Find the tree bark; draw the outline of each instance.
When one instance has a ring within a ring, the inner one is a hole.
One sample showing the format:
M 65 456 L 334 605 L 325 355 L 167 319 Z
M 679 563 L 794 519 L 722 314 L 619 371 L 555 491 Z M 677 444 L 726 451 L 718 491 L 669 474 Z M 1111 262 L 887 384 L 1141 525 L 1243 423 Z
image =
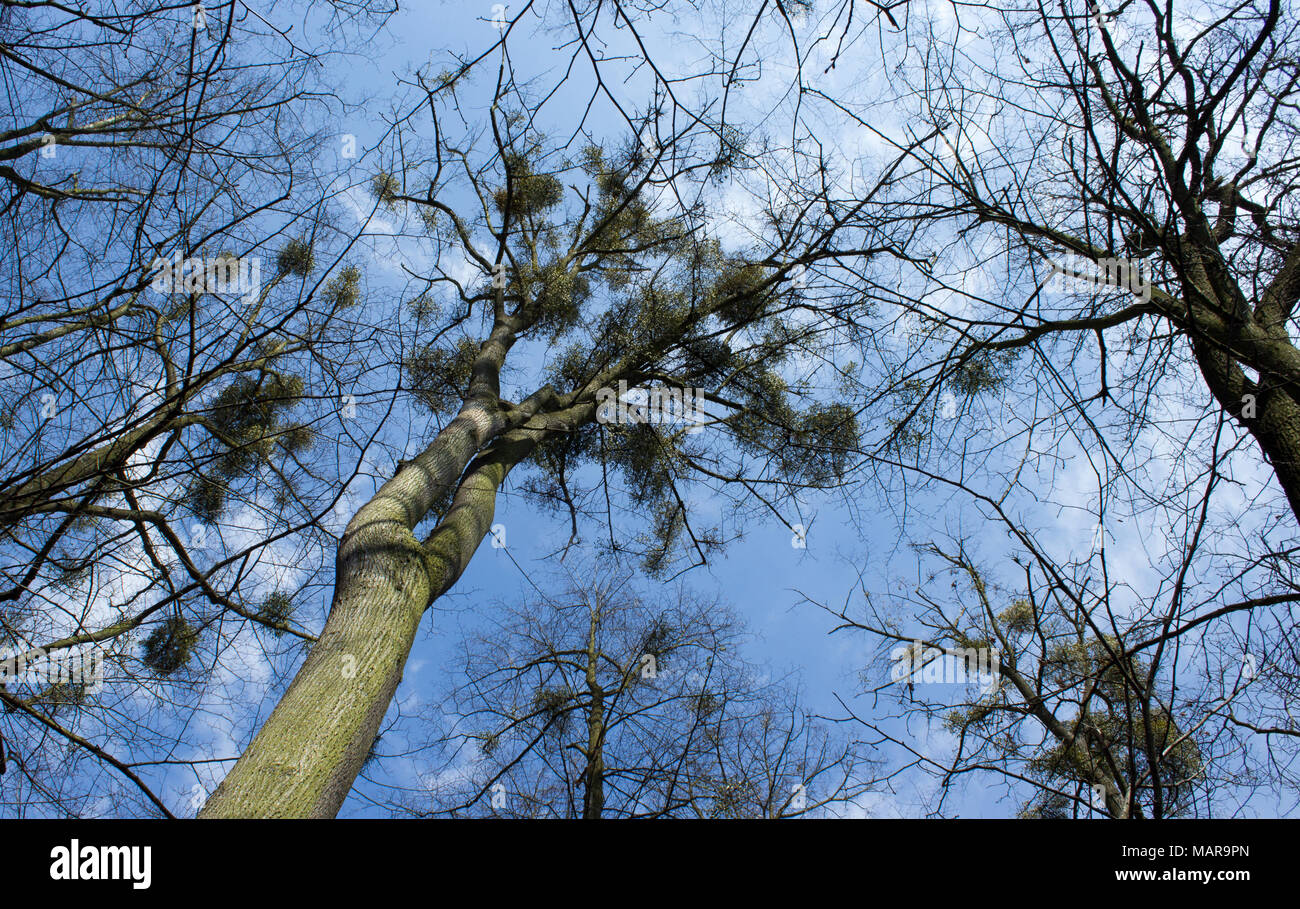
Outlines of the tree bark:
M 602 604 L 598 596 L 591 608 L 585 679 L 591 701 L 587 724 L 588 740 L 585 753 L 586 760 L 583 815 L 584 819 L 599 819 L 603 813 L 604 798 L 603 785 L 604 693 L 598 678 L 599 658 L 598 633 Z
M 509 418 L 468 406 L 424 453 L 396 474 L 351 520 L 338 549 L 334 602 L 323 632 L 274 711 L 200 813 L 199 817 L 334 817 L 342 805 L 372 745 L 402 676 L 423 612 L 458 580 L 493 523 L 496 495 L 510 470 L 528 456 L 547 433 L 546 429 L 512 428 L 500 434 L 466 469 L 450 509 L 422 544 L 411 532 L 435 501 L 440 489 L 455 482 L 462 464 L 501 427 L 524 422 L 550 396 L 548 388 L 512 411 Z

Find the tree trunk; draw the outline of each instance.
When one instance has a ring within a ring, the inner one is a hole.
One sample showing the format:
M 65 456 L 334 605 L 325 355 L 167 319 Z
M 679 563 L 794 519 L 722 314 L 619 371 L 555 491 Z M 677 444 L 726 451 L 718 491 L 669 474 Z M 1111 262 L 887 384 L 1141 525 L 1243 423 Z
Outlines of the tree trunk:
M 598 630 L 602 603 L 598 598 L 592 606 L 587 654 L 586 682 L 591 701 L 588 717 L 588 740 L 585 754 L 586 760 L 583 819 L 598 819 L 602 816 L 604 802 L 603 781 L 604 770 L 603 755 L 604 722 L 603 713 L 603 691 L 598 680 L 598 663 L 600 655 L 598 647 Z
M 493 429 L 495 421 L 482 414 L 461 414 L 431 447 L 390 481 L 352 518 L 338 549 L 334 600 L 325 628 L 279 704 L 200 813 L 201 817 L 333 817 L 341 807 L 372 745 L 401 677 L 424 610 L 458 579 L 492 524 L 496 494 L 507 474 L 545 435 L 540 430 L 514 430 L 504 434 L 468 468 L 448 513 L 422 545 L 411 532 L 436 498 L 439 486 L 455 482 L 457 458 Z

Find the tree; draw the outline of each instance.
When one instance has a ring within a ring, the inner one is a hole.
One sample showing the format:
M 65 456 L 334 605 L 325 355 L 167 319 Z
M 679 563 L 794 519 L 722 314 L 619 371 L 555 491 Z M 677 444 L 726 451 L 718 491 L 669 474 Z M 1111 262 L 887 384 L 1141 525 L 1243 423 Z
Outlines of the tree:
M 526 602 L 469 643 L 444 715 L 452 718 L 447 733 L 435 743 L 443 762 L 428 775 L 435 781 L 429 804 L 408 801 L 409 809 L 421 814 L 529 817 L 790 817 L 832 808 L 865 791 L 864 766 L 849 745 L 832 739 L 801 706 L 789 680 L 771 680 L 742 656 L 746 636 L 739 622 L 716 601 L 698 599 L 679 587 L 656 605 L 631 592 L 632 573 L 588 570 L 572 577 L 564 596 Z
M 1091 614 L 1066 590 L 1047 583 L 1030 585 L 1026 595 L 1008 599 L 1005 591 L 991 586 L 963 544 L 951 550 L 929 545 L 920 555 L 931 567 L 904 611 L 924 630 L 906 634 L 894 611 L 868 601 L 863 611 L 834 611 L 842 629 L 861 629 L 882 640 L 889 649 L 890 671 L 872 692 L 891 691 L 903 715 L 936 720 L 957 739 L 952 753 L 927 750 L 919 754 L 888 731 L 888 714 L 852 718 L 874 733 L 876 745 L 899 745 L 940 781 L 937 813 L 954 783 L 966 775 L 993 773 L 1005 778 L 1025 817 L 1076 817 L 1094 812 L 1114 818 L 1183 816 L 1204 809 L 1222 771 L 1210 764 L 1224 746 L 1204 729 L 1205 722 L 1241 696 L 1245 686 L 1236 678 L 1227 698 L 1206 710 L 1172 684 L 1187 678 L 1161 666 L 1178 665 L 1140 637 L 1143 628 L 1116 622 L 1113 633 L 1097 629 Z
M 569 511 L 577 540 L 584 512 L 601 501 L 611 550 L 638 550 L 652 570 L 676 569 L 683 551 L 699 562 L 723 540 L 720 530 L 698 527 L 685 490 L 689 482 L 709 483 L 744 507 L 781 511 L 799 492 L 836 486 L 857 435 L 855 415 L 823 388 L 798 384 L 782 366 L 797 352 L 817 356 L 853 328 L 842 316 L 813 302 L 795 275 L 800 266 L 826 259 L 870 256 L 877 249 L 838 246 L 838 231 L 867 201 L 843 210 L 823 195 L 807 194 L 739 249 L 709 235 L 710 187 L 747 164 L 743 133 L 724 119 L 687 108 L 673 94 L 679 80 L 658 76 L 642 114 L 627 115 L 592 56 L 594 90 L 629 128 L 602 142 L 587 136 L 588 107 L 579 122 L 550 130 L 579 138 L 566 145 L 546 139 L 538 114 L 552 92 L 517 80 L 506 41 L 526 11 L 503 25 L 496 85 L 470 115 L 470 74 L 483 57 L 457 63 L 439 75 L 417 74 L 420 105 L 393 121 L 401 131 L 392 167 L 375 174 L 372 191 L 391 211 L 415 213 L 432 236 L 432 265 L 412 273 L 420 290 L 443 290 L 448 301 L 416 298 L 413 351 L 403 362 L 406 387 L 446 420 L 422 449 L 400 460 L 392 477 L 355 512 L 338 547 L 335 589 L 328 622 L 275 710 L 206 805 L 202 816 L 333 816 L 365 760 L 399 680 L 422 616 L 456 582 L 493 523 L 495 500 L 508 475 L 521 466 L 531 468 L 530 490 Z M 661 402 L 680 389 L 700 396 L 702 411 L 688 416 L 705 427 L 641 420 L 645 410 L 616 403 L 623 390 L 643 386 Z M 576 60 L 585 60 L 601 10 L 575 15 Z M 640 546 L 626 539 L 616 508 L 650 517 Z M 424 154 L 413 124 L 427 113 L 431 135 Z M 515 395 L 502 390 L 508 362 L 516 370 Z M 464 115 L 464 134 L 449 134 L 449 124 Z M 616 25 L 633 18 L 620 7 Z
M 951 17 L 909 13 L 878 61 L 897 90 L 890 99 L 801 84 L 802 123 L 822 123 L 830 110 L 909 161 L 863 217 L 862 231 L 892 237 L 912 258 L 895 276 L 859 274 L 882 313 L 855 397 L 882 417 L 850 461 L 896 489 L 903 543 L 917 547 L 916 574 L 863 582 L 866 616 L 849 609 L 847 618 L 887 637 L 959 649 L 958 630 L 1020 659 L 1024 686 L 1004 682 L 1005 711 L 973 698 L 916 708 L 901 687 L 903 714 L 976 710 L 958 751 L 921 755 L 945 784 L 957 773 L 991 773 L 1008 787 L 1031 811 L 1085 805 L 1090 784 L 1106 784 L 1106 812 L 1115 817 L 1232 811 L 1251 798 L 1268 812 L 1294 800 L 1295 725 L 1286 712 L 1295 616 L 1295 440 L 1292 434 L 1295 278 L 1294 127 L 1280 112 L 1295 102 L 1295 24 L 1280 5 L 1123 4 L 1111 10 L 1069 3 L 957 7 Z M 978 569 L 984 589 L 1005 594 L 990 610 L 927 586 L 953 566 L 934 547 Z M 1033 604 L 1025 638 L 1003 642 L 996 617 L 1017 601 Z M 908 765 L 919 757 L 881 717 L 861 717 L 879 729 Z M 817 136 L 829 159 L 853 142 Z M 1103 771 L 1099 748 L 1113 752 L 1115 768 Z M 920 514 L 945 515 L 941 529 Z
M 971 324 L 946 371 L 958 377 L 1009 351 L 1035 350 L 1061 336 L 1099 336 L 1105 363 L 1104 333 L 1122 327 L 1153 343 L 1169 333 L 1181 343 L 1223 414 L 1237 422 L 1264 454 L 1294 513 L 1300 514 L 1295 365 L 1299 360 L 1288 331 L 1300 289 L 1300 251 L 1290 199 L 1296 150 L 1296 128 L 1278 113 L 1295 100 L 1297 75 L 1292 57 L 1298 28 L 1282 18 L 1282 3 L 1266 2 L 1234 8 L 1183 37 L 1172 30 L 1173 9 L 1150 3 L 1103 15 L 1096 6 L 1064 4 L 1059 15 L 1012 12 L 1003 19 L 1007 35 L 1042 62 L 1019 67 L 1028 86 L 1012 86 L 1010 73 L 993 83 L 988 99 L 1005 102 L 1033 91 L 1041 100 L 1027 120 L 1027 136 L 1052 153 L 1020 160 L 969 150 L 972 136 L 987 121 L 986 107 L 973 98 L 958 102 L 946 77 L 926 99 L 946 138 L 917 156 L 935 193 L 929 215 L 965 227 L 989 226 L 1004 237 L 1022 266 L 1036 270 L 1039 282 L 1059 272 L 1120 293 L 1066 295 L 1059 303 L 1037 296 L 978 328 Z M 1113 372 L 1096 393 L 1106 398 L 1116 381 Z M 1126 290 L 1134 300 L 1116 306 Z
M 633 565 L 664 581 L 706 564 L 755 522 L 779 520 L 802 542 L 809 503 L 836 502 L 868 543 L 861 602 L 831 612 L 882 645 L 863 678 L 899 698 L 895 716 L 846 708 L 909 778 L 933 772 L 940 813 L 957 778 L 991 774 L 1027 816 L 1183 817 L 1294 800 L 1297 564 L 1296 223 L 1293 196 L 1297 28 L 1280 5 L 965 6 L 939 11 L 841 1 L 821 10 L 799 2 L 698 10 L 689 63 L 657 51 L 682 39 L 670 9 L 618 3 L 496 11 L 471 55 L 443 54 L 405 81 L 363 164 L 325 161 L 344 106 L 314 81 L 314 51 L 224 5 L 201 26 L 145 4 L 105 19 L 57 9 L 4 9 L 2 65 L 25 89 L 2 138 L 15 308 L 0 319 L 7 435 L 0 450 L 0 631 L 19 649 L 66 652 L 102 643 L 115 669 L 110 694 L 4 679 L 6 782 L 57 811 L 87 811 L 98 779 L 60 773 L 64 742 L 131 783 L 130 802 L 169 812 L 145 777 L 175 763 L 172 719 L 215 718 L 243 749 L 203 816 L 333 816 L 370 758 L 425 614 L 457 585 L 485 537 L 505 546 L 496 503 L 507 493 L 568 526 L 546 561 Z M 657 614 L 613 620 L 606 587 L 584 585 L 586 650 L 610 654 L 609 675 L 586 682 L 595 657 L 548 668 L 563 686 L 475 659 L 466 709 L 499 709 L 507 726 L 494 754 L 459 752 L 468 781 L 408 810 L 486 811 L 507 781 L 517 812 L 654 814 L 730 805 L 715 780 L 740 777 L 743 810 L 780 811 L 769 743 L 810 740 L 794 703 L 782 700 L 766 740 L 760 711 L 707 712 L 737 722 L 718 731 L 749 748 L 722 756 L 674 747 L 702 787 L 680 803 L 654 760 L 639 766 L 609 734 L 614 708 L 644 696 L 652 755 L 677 718 L 670 705 L 717 692 L 628 684 L 629 652 Z M 931 690 L 892 676 L 898 648 L 924 677 L 952 658 L 996 654 L 997 685 Z M 245 260 L 265 261 L 269 279 L 249 298 L 218 277 Z M 509 627 L 565 641 L 561 620 L 535 603 Z M 237 681 L 250 646 L 272 667 L 265 689 Z M 911 723 L 940 719 L 951 736 L 912 742 Z M 171 701 L 153 715 L 130 699 L 142 687 Z M 142 34 L 119 62 L 100 38 Z M 382 9 L 329 4 L 309 9 L 346 18 Z M 766 699 L 740 672 L 725 691 Z M 202 262 L 177 276 L 171 252 Z M 453 728 L 452 749 L 484 729 Z M 687 610 L 692 628 L 725 631 Z M 84 73 L 113 73 L 101 92 Z
M 287 592 L 265 589 L 265 570 L 286 540 L 310 547 L 330 506 L 314 480 L 312 446 L 337 409 L 304 385 L 304 377 L 335 375 L 349 382 L 357 363 L 353 327 L 344 324 L 360 295 L 360 272 L 343 261 L 348 239 L 329 222 L 330 193 L 314 170 L 325 135 L 313 128 L 313 117 L 347 110 L 312 71 L 335 52 L 319 52 L 234 3 L 189 7 L 132 1 L 100 14 L 57 5 L 5 6 L 0 13 L 0 66 L 11 102 L 0 126 L 0 218 L 7 242 L 0 338 L 0 628 L 6 800 L 26 809 L 76 813 L 120 797 L 147 812 L 172 813 L 138 769 L 168 747 L 137 696 L 141 688 L 194 705 L 198 665 L 249 625 L 273 639 L 314 639 L 286 606 Z M 322 5 L 342 50 L 350 25 L 383 16 L 382 4 Z M 29 671 L 72 659 L 103 666 L 108 679 L 51 681 Z M 108 775 L 86 786 L 81 758 L 100 763 Z

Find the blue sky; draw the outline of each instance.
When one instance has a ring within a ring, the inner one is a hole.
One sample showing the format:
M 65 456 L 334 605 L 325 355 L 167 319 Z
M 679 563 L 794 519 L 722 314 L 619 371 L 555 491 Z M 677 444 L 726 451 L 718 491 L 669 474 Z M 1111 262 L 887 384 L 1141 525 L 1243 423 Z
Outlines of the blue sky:
M 808 600 L 852 611 L 862 604 L 862 588 L 880 598 L 921 581 L 912 542 L 965 539 L 988 567 L 992 581 L 1014 584 L 1018 568 L 1007 560 L 1012 550 L 1005 531 L 960 494 L 939 488 L 910 490 L 904 502 L 896 490 L 864 483 L 853 488 L 851 509 L 834 496 L 810 496 L 803 506 L 807 548 L 792 547 L 790 530 L 771 517 L 752 519 L 744 527 L 745 534 L 707 567 L 694 569 L 683 579 L 695 589 L 721 595 L 758 636 L 749 657 L 769 663 L 775 672 L 798 671 L 808 707 L 829 716 L 842 716 L 837 696 L 902 740 L 934 754 L 952 740 L 937 722 L 890 720 L 889 692 L 878 702 L 859 697 L 865 676 L 877 685 L 887 679 L 890 666 L 877 643 L 850 629 L 830 636 L 835 620 Z M 497 603 L 518 601 L 533 593 L 524 571 L 544 576 L 544 560 L 568 535 L 567 519 L 543 513 L 516 495 L 509 485 L 498 499 L 497 522 L 504 527 L 508 552 L 484 544 L 453 591 L 438 602 L 415 647 L 390 717 L 407 716 L 447 693 L 461 635 L 491 621 Z M 420 67 L 436 74 L 448 49 L 476 56 L 495 36 L 491 3 L 409 5 L 347 70 L 346 90 L 369 100 L 338 127 L 369 150 L 383 131 L 381 115 L 411 103 L 411 96 L 392 102 L 395 81 Z M 1066 445 L 1059 460 L 1028 480 L 1035 493 L 1016 500 L 1013 513 L 1060 558 L 1087 556 L 1095 535 L 1093 460 L 1086 448 Z M 1155 581 L 1163 545 L 1133 515 L 1108 517 L 1105 529 L 1111 570 L 1138 586 Z M 418 241 L 384 239 L 398 219 L 382 211 L 369 220 L 375 245 L 363 256 L 369 292 L 378 297 L 404 287 L 399 261 L 418 265 L 428 257 Z M 1006 817 L 1020 808 L 1019 799 L 977 777 L 966 777 L 944 799 L 945 815 Z M 864 799 L 858 810 L 872 816 L 919 815 L 933 805 L 934 778 L 912 772 L 894 780 L 894 790 Z M 791 71 L 775 64 L 742 96 L 729 100 L 738 123 L 783 110 Z M 870 165 L 860 163 L 880 151 L 879 139 L 832 117 L 823 117 L 827 144 L 843 157 L 847 173 L 870 175 Z M 549 87 L 566 55 L 554 53 L 546 36 L 512 42 L 512 61 L 522 75 L 537 74 Z M 859 56 L 820 76 L 827 92 L 867 87 L 883 79 L 884 64 Z M 691 23 L 679 22 L 656 35 L 662 65 L 695 63 L 700 47 L 690 39 Z M 588 73 L 580 68 L 546 110 L 560 135 L 591 89 Z M 721 196 L 736 206 L 719 210 L 723 240 L 742 243 L 750 198 L 729 188 Z M 405 757 L 386 757 L 374 778 L 411 786 L 422 768 Z M 376 813 L 369 800 L 385 798 L 383 790 L 362 781 L 344 809 L 345 816 Z M 423 733 L 406 718 L 386 734 L 379 751 L 387 756 Z M 879 111 L 875 125 L 884 132 L 899 135 L 915 112 L 903 106 Z M 361 184 L 388 157 L 383 147 L 349 165 L 348 180 Z M 402 402 L 393 426 L 410 426 L 413 439 L 423 435 L 422 414 Z M 621 126 L 611 110 L 598 108 L 588 127 L 617 137 Z M 367 218 L 371 203 L 362 191 L 348 194 L 355 217 Z M 511 359 L 535 365 L 546 351 L 521 345 Z M 625 91 L 631 109 L 644 102 L 635 77 Z M 935 301 L 941 307 L 964 307 L 965 300 L 950 294 Z M 928 5 L 940 23 L 951 19 L 944 2 Z M 392 463 L 381 456 L 372 464 L 375 474 L 387 476 Z M 971 292 L 985 290 L 1000 279 L 986 276 Z M 481 78 L 470 94 L 490 89 L 491 78 Z M 718 505 L 704 498 L 696 503 L 706 515 Z M 353 490 L 363 497 L 370 487 L 360 480 Z M 907 536 L 900 529 L 904 508 L 908 519 Z M 656 582 L 643 580 L 642 590 L 653 591 Z M 1006 414 L 1001 421 L 1013 426 L 1016 414 Z
M 829 635 L 835 621 L 804 598 L 836 606 L 861 600 L 859 572 L 881 584 L 889 576 L 886 565 L 914 564 L 910 552 L 900 549 L 897 530 L 879 491 L 864 486 L 854 509 L 880 517 L 867 522 L 865 536 L 833 498 L 813 496 L 805 505 L 806 549 L 793 546 L 791 530 L 770 517 L 747 522 L 743 539 L 734 542 L 707 567 L 696 568 L 682 579 L 694 589 L 717 594 L 734 608 L 757 636 L 749 658 L 770 664 L 775 672 L 796 671 L 804 688 L 805 703 L 813 710 L 836 717 L 843 713 L 834 696 L 850 699 L 861 689 L 860 675 L 866 668 L 882 681 L 889 674 L 874 642 L 852 630 Z M 504 526 L 509 553 L 484 544 L 453 591 L 437 603 L 415 647 L 397 697 L 403 714 L 446 693 L 460 635 L 491 619 L 495 603 L 517 601 L 534 592 L 518 567 L 545 575 L 544 557 L 569 535 L 566 518 L 544 514 L 508 489 L 498 499 L 497 521 Z M 384 37 L 372 42 L 366 59 L 355 60 L 345 83 L 357 96 L 372 95 L 366 113 L 388 112 L 396 78 L 424 66 L 436 74 L 443 66 L 429 64 L 446 50 L 477 54 L 494 35 L 491 3 L 419 3 L 404 6 Z M 529 56 L 521 48 L 545 46 L 545 38 L 513 45 L 512 60 L 520 70 L 551 72 L 559 55 L 548 53 Z M 360 147 L 369 148 L 383 128 L 376 120 L 350 117 L 340 131 L 357 134 Z M 876 814 L 916 814 L 915 801 L 905 795 L 863 805 Z M 966 811 L 976 815 L 1008 813 L 977 787 Z M 362 781 L 343 814 L 370 814 L 367 796 L 383 797 Z M 413 768 L 401 757 L 386 759 L 379 776 L 405 781 Z M 659 50 L 666 58 L 690 59 L 689 44 L 664 43 Z M 372 290 L 394 263 L 381 253 L 373 263 Z M 572 99 L 586 96 L 585 73 L 580 72 L 565 95 Z M 389 732 L 379 752 L 399 751 L 400 732 Z M 658 584 L 643 578 L 641 588 L 650 593 Z M 605 113 L 604 123 L 612 132 L 619 125 Z M 352 167 L 367 168 L 373 159 L 357 161 Z M 835 80 L 854 78 L 847 70 Z
M 891 719 L 893 694 L 859 698 L 865 680 L 876 685 L 889 679 L 888 648 L 852 629 L 830 634 L 837 621 L 813 603 L 855 611 L 866 590 L 876 603 L 929 583 L 912 543 L 964 541 L 1008 600 L 1022 577 L 1006 530 L 964 495 L 941 487 L 878 485 L 867 479 L 843 494 L 808 495 L 797 518 L 808 527 L 804 549 L 793 545 L 791 530 L 767 513 L 743 524 L 744 538 L 680 579 L 702 594 L 716 593 L 744 619 L 757 638 L 747 657 L 770 664 L 774 674 L 797 671 L 807 707 L 830 717 L 842 715 L 838 697 L 903 741 L 936 755 L 952 740 L 936 721 Z M 399 312 L 413 285 L 401 265 L 418 271 L 429 264 L 428 244 L 415 229 L 394 238 L 402 216 L 374 209 L 365 185 L 392 157 L 383 139 L 386 117 L 418 106 L 419 92 L 396 88 L 417 69 L 438 73 L 449 51 L 475 56 L 495 39 L 493 3 L 410 3 L 357 53 L 330 60 L 346 98 L 357 106 L 337 123 L 338 144 L 327 144 L 320 167 L 340 169 L 338 206 L 344 230 L 364 225 L 369 235 L 348 257 L 364 268 L 368 313 L 380 321 Z M 505 529 L 505 550 L 484 543 L 454 589 L 436 603 L 418 638 L 389 718 L 403 717 L 380 743 L 381 764 L 367 772 L 378 780 L 410 787 L 427 768 L 399 752 L 427 733 L 410 717 L 448 693 L 462 636 L 492 621 L 499 603 L 517 603 L 535 593 L 525 575 L 546 578 L 547 558 L 570 534 L 566 516 L 545 513 L 517 494 L 522 467 L 498 498 L 496 521 Z M 1059 560 L 1086 559 L 1096 543 L 1097 454 L 1068 433 L 1052 458 L 1031 459 L 1008 509 Z M 205 720 L 185 731 L 184 757 L 229 759 L 257 728 L 239 713 L 233 729 L 219 720 L 225 699 L 266 716 L 282 687 L 268 687 L 272 666 L 244 632 L 205 706 Z M 1179 528 L 1151 527 L 1142 513 L 1108 513 L 1103 534 L 1121 608 L 1134 599 L 1122 586 L 1157 598 Z M 889 97 L 890 68 L 871 41 L 858 41 L 852 57 L 824 70 L 826 47 L 815 51 L 809 67 L 826 93 Z M 884 146 L 880 138 L 821 109 L 806 112 L 845 180 L 868 183 Z M 761 76 L 728 99 L 733 120 L 771 128 L 789 111 L 791 68 L 772 54 Z M 700 20 L 664 18 L 646 34 L 661 66 L 697 67 L 723 9 L 705 2 Z M 1268 486 L 1267 471 L 1247 455 L 1234 462 L 1242 491 L 1222 494 L 1224 545 L 1245 548 L 1266 519 L 1251 510 L 1251 491 Z M 934 778 L 912 771 L 862 801 L 853 812 L 872 816 L 921 815 L 934 805 Z M 966 776 L 944 800 L 945 815 L 1013 816 L 1021 802 L 984 778 Z M 569 57 L 528 22 L 510 44 L 515 70 L 550 86 Z M 739 247 L 753 222 L 755 183 L 723 187 L 711 202 L 722 242 Z M 988 437 L 1016 434 L 1035 406 L 1032 395 L 1013 388 L 1014 394 L 972 402 Z M 567 136 L 591 90 L 590 70 L 580 66 L 543 111 L 542 127 Z M 1156 403 L 1174 429 L 1146 440 L 1154 453 L 1171 450 L 1198 406 L 1199 376 L 1188 375 L 1186 399 L 1171 396 Z M 390 449 L 407 451 L 429 436 L 429 417 L 400 397 L 382 435 Z M 352 509 L 393 471 L 391 453 L 377 448 L 364 453 L 364 474 L 350 488 Z M 269 555 L 259 583 L 293 578 L 298 559 L 332 565 L 332 552 L 275 551 Z M 873 111 L 875 128 L 901 137 L 920 113 L 904 99 Z M 342 815 L 382 814 L 370 802 L 386 798 L 385 789 L 360 780 Z M 191 770 L 166 772 L 160 789 L 182 812 L 196 777 Z M 614 110 L 599 104 L 587 125 L 600 139 L 624 138 Z M 549 351 L 524 342 L 511 354 L 526 384 Z M 620 88 L 632 111 L 644 104 L 650 82 L 643 68 Z M 494 61 L 466 89 L 468 117 L 491 87 Z M 362 393 L 359 425 L 370 428 L 388 400 Z M 1155 456 L 1141 467 L 1153 490 L 1173 482 Z M 303 619 L 317 628 L 329 605 L 327 589 L 315 604 L 300 604 Z M 633 47 L 626 32 L 605 30 L 611 59 Z M 939 0 L 922 6 L 942 25 L 952 21 L 950 5 Z M 986 273 L 964 289 L 985 294 L 1005 279 Z M 721 507 L 701 491 L 693 503 L 707 522 Z M 969 306 L 962 296 L 944 291 L 933 304 L 956 311 Z M 221 778 L 221 763 L 200 769 L 201 793 Z M 340 156 L 346 136 L 355 136 L 363 156 L 351 162 Z M 295 654 L 284 650 L 272 659 L 290 678 Z M 652 595 L 658 583 L 640 579 L 641 592 Z M 867 416 L 877 431 L 888 412 Z M 917 630 L 904 615 L 900 629 Z M 898 750 L 879 756 L 897 763 Z M 1209 585 L 1218 565 L 1201 579 Z

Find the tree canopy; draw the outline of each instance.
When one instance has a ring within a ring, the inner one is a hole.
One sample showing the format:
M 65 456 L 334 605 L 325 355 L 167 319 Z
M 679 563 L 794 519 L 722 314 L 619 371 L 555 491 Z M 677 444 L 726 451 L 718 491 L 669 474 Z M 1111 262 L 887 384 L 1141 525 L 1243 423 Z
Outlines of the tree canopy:
M 0 125 L 0 220 L 7 241 L 0 345 L 0 804 L 17 815 L 334 816 L 344 809 L 427 815 L 776 817 L 859 812 L 890 797 L 911 813 L 946 814 L 956 798 L 1020 817 L 1179 817 L 1293 810 L 1296 760 L 1296 523 L 1300 513 L 1300 253 L 1295 193 L 1299 23 L 1281 0 L 1120 4 L 787 2 L 525 4 L 449 18 L 446 32 L 388 3 L 310 0 L 278 5 L 121 3 L 104 13 L 41 3 L 0 9 L 0 68 L 11 103 Z M 788 645 L 820 688 L 776 660 L 763 632 L 788 610 L 825 639 Z M 401 35 L 418 35 L 416 59 L 395 76 Z M 712 587 L 731 560 L 733 594 Z

